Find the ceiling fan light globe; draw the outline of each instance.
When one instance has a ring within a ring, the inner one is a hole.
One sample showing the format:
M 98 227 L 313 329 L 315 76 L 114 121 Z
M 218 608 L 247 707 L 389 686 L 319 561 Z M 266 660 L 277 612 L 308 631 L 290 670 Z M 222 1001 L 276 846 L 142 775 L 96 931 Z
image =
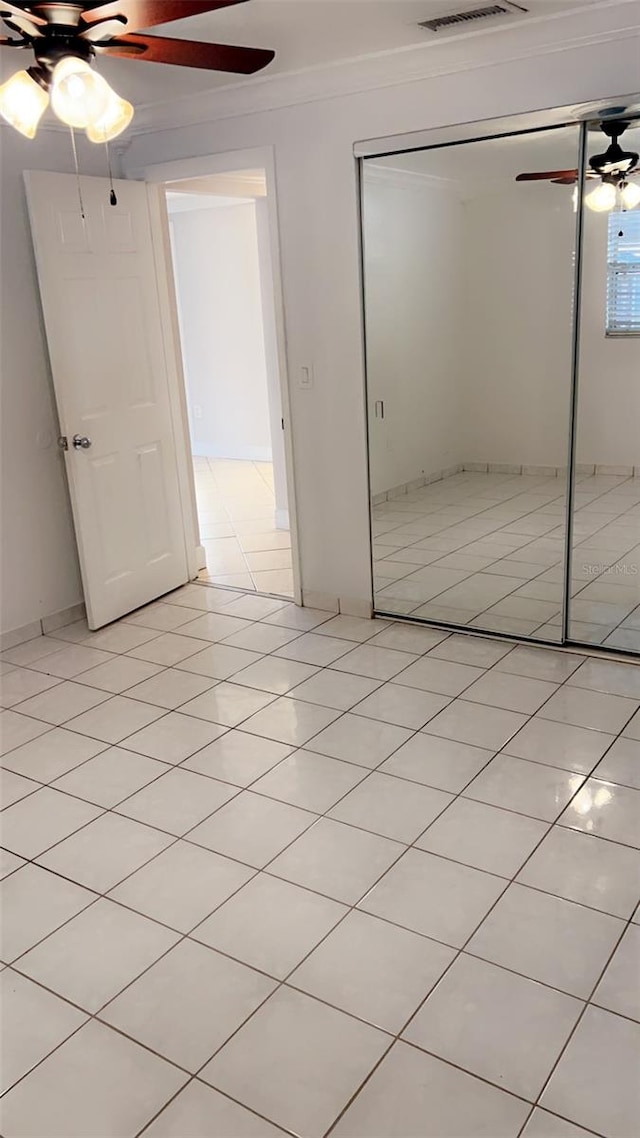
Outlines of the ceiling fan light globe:
M 636 182 L 628 182 L 621 188 L 620 195 L 624 209 L 633 209 L 640 204 L 640 185 Z
M 9 124 L 30 140 L 35 137 L 40 119 L 49 102 L 49 97 L 46 91 L 30 76 L 25 69 L 16 73 L 0 86 L 0 114 Z
M 611 183 L 603 182 L 588 194 L 585 199 L 586 204 L 592 211 L 599 212 L 605 212 L 609 211 L 615 207 L 617 199 L 616 187 Z
M 72 56 L 64 56 L 54 68 L 51 91 L 51 101 L 53 109 L 59 119 L 70 127 L 81 129 L 85 129 L 105 112 L 112 92 L 105 80 L 99 75 L 82 59 Z
M 88 125 L 86 132 L 88 139 L 94 143 L 103 143 L 110 142 L 121 134 L 129 125 L 133 118 L 134 110 L 132 104 L 110 89 L 110 98 L 105 110 L 101 116 Z

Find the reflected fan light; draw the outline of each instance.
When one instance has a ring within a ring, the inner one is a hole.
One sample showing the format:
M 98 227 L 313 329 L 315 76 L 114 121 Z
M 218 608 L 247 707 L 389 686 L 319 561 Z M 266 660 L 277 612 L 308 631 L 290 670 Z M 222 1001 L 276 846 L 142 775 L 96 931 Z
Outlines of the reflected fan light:
M 12 126 L 27 138 L 34 139 L 40 119 L 49 102 L 49 97 L 46 91 L 25 69 L 11 76 L 0 88 L 0 115 Z
M 600 809 L 610 803 L 613 796 L 611 790 L 606 786 L 601 786 L 594 792 L 589 788 L 584 788 L 573 802 L 572 807 L 574 812 L 584 817 L 588 815 L 595 809 Z
M 585 199 L 586 205 L 592 210 L 596 212 L 605 212 L 614 208 L 617 200 L 617 194 L 615 185 L 607 182 L 603 182 L 587 195 Z
M 636 182 L 627 182 L 622 187 L 620 191 L 620 195 L 623 206 L 627 209 L 634 209 L 640 202 L 640 185 Z

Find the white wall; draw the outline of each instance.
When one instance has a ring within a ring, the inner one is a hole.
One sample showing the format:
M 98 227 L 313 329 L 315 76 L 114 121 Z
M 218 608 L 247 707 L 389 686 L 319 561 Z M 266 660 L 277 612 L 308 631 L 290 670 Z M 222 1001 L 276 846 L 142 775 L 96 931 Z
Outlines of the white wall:
M 390 85 L 273 109 L 241 113 L 242 100 L 253 96 L 253 88 L 216 96 L 217 107 L 232 97 L 238 104 L 228 117 L 128 137 L 123 162 L 132 177 L 153 163 L 261 146 L 275 147 L 281 248 L 303 589 L 362 603 L 371 596 L 356 179 L 352 148 L 354 140 L 457 123 L 637 91 L 640 87 L 637 35 L 624 29 L 638 24 L 636 5 L 617 6 L 618 33 L 597 31 L 615 22 L 609 13 L 581 13 L 565 20 L 534 24 L 505 33 L 458 39 L 455 53 L 438 46 L 430 50 L 431 76 L 415 79 L 414 53 L 404 53 L 404 72 Z M 36 451 L 37 422 L 51 429 L 54 423 L 21 180 L 21 168 L 69 169 L 67 137 L 61 133 L 29 143 L 1 127 L 5 237 L 3 334 L 10 333 L 1 383 L 9 389 L 4 427 L 8 441 L 3 492 L 7 500 L 2 524 L 7 530 L 3 627 L 10 629 L 80 598 L 76 556 L 59 458 L 53 451 Z M 314 388 L 303 391 L 296 386 L 301 365 L 314 364 Z M 273 89 L 281 92 L 284 81 L 278 76 Z M 167 109 L 178 114 L 177 100 Z
M 572 322 L 576 220 L 571 188 L 544 183 L 495 186 L 463 189 L 468 196 L 461 204 L 452 189 L 436 190 L 428 179 L 408 190 L 403 173 L 386 172 L 384 185 L 365 177 L 365 286 L 367 325 L 370 450 L 374 494 L 441 468 L 467 462 L 561 468 L 567 463 L 573 326 Z M 634 467 L 640 464 L 640 342 L 637 338 L 605 337 L 607 217 L 585 210 L 577 462 L 584 465 Z M 385 399 L 385 420 L 374 416 L 374 400 Z
M 179 305 L 184 370 L 188 396 L 190 428 L 193 454 L 216 457 L 270 461 L 272 454 L 255 203 L 249 203 L 191 210 L 172 214 L 174 268 Z
M 374 495 L 458 464 L 462 460 L 460 366 L 460 307 L 464 277 L 462 257 L 462 203 L 449 190 L 406 179 L 365 163 L 363 176 L 364 270 L 367 337 L 367 375 L 371 477 L 371 488 Z M 384 401 L 384 419 L 375 415 L 375 402 Z
M 1 265 L 0 344 L 1 458 L 0 495 L 1 555 L 0 629 L 12 630 L 82 602 L 82 591 L 62 453 L 56 446 L 58 430 L 22 176 L 23 169 L 42 169 L 61 172 L 72 172 L 72 158 L 68 134 L 41 130 L 36 141 L 29 142 L 8 126 L 0 127 L 1 226 L 0 237 Z M 82 170 L 88 174 L 104 174 L 104 152 L 78 139 L 78 147 Z
M 549 50 L 542 58 L 535 53 L 536 34 L 529 26 L 515 45 L 509 38 L 511 61 L 473 68 L 471 40 L 459 41 L 460 60 L 447 74 L 363 92 L 185 126 L 135 137 L 124 161 L 128 171 L 138 174 L 154 163 L 267 145 L 275 148 L 286 327 L 303 591 L 363 602 L 371 595 L 358 231 L 357 182 L 352 150 L 354 140 L 422 129 L 608 96 L 640 87 L 637 40 L 629 34 L 607 41 L 580 40 L 586 21 L 581 13 L 574 25 L 576 41 L 559 52 L 557 22 L 544 31 Z M 297 383 L 302 365 L 313 363 L 315 380 L 312 390 L 301 390 Z M 480 48 L 491 55 L 487 36 Z
M 573 262 L 576 223 L 570 188 L 538 183 L 511 185 L 501 193 L 477 195 L 464 203 L 465 282 L 459 337 L 464 389 L 464 455 L 465 461 L 561 467 L 567 462 L 572 340 Z
M 571 188 L 541 183 L 512 186 L 504 194 L 477 197 L 465 203 L 466 286 L 463 371 L 465 391 L 465 460 L 562 467 L 567 462 L 570 387 L 575 223 Z M 606 337 L 607 216 L 585 209 L 584 222 L 577 462 L 582 464 L 631 467 L 640 465 L 640 340 L 636 337 Z

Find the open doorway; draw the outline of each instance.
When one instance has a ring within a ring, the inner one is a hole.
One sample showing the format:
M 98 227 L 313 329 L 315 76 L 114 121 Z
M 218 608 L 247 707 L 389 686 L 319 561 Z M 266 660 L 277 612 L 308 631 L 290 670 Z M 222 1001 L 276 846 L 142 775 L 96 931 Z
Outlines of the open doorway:
M 294 586 L 272 267 L 265 169 L 245 169 L 165 183 L 180 330 L 190 437 L 203 564 L 199 579 L 217 585 L 293 598 Z

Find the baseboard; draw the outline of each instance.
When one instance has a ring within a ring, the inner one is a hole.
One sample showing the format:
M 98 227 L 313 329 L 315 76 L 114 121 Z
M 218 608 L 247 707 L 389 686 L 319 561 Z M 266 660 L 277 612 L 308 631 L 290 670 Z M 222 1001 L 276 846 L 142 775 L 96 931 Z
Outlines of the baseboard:
M 40 636 L 52 633 L 59 629 L 85 617 L 85 603 L 79 603 L 18 628 L 0 633 L 0 650 L 4 651 Z
M 206 551 L 204 546 L 200 544 L 196 548 L 195 554 L 196 556 L 196 563 L 198 571 L 206 568 Z
M 339 610 L 341 614 L 368 619 L 372 618 L 374 613 L 373 604 L 371 598 L 363 599 L 361 598 L 339 597 Z
M 563 477 L 566 473 L 566 466 L 559 466 L 539 464 L 523 464 L 476 462 L 465 461 L 462 465 L 462 471 L 467 472 L 498 473 L 498 474 L 555 477 Z
M 423 474 L 409 481 L 379 492 L 372 496 L 372 505 L 379 505 L 386 501 L 390 501 L 424 487 L 429 484 L 437 482 L 461 472 L 468 468 L 461 464 L 454 464 L 446 468 L 435 470 L 427 474 Z
M 567 470 L 566 465 L 496 463 L 465 460 L 442 470 L 438 470 L 372 495 L 372 506 L 378 506 L 436 482 L 443 480 L 459 473 L 486 473 L 566 478 Z M 589 464 L 577 463 L 576 473 L 581 476 L 598 475 L 624 477 L 640 477 L 640 466 L 626 465 Z
M 288 509 L 276 509 L 275 514 L 275 525 L 277 530 L 289 531 L 290 527 L 290 522 Z
M 302 589 L 302 606 L 312 608 L 337 614 L 340 612 L 340 605 L 338 597 L 322 592 Z
M 13 630 L 0 633 L 0 650 L 3 651 L 15 647 L 20 644 L 43 635 L 42 624 L 39 620 L 25 625 Z

